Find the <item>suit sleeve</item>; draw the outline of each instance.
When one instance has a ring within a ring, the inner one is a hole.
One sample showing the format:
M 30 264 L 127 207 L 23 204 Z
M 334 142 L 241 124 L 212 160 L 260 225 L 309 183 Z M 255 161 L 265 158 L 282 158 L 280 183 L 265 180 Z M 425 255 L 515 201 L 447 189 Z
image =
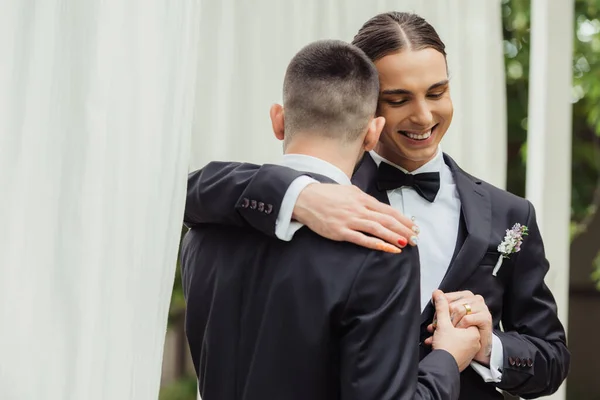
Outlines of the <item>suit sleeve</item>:
M 530 234 L 524 238 L 520 251 L 516 256 L 513 274 L 504 296 L 504 305 L 502 321 L 504 332 L 498 331 L 493 332 L 503 341 L 504 363 L 501 382 L 497 386 L 506 391 L 524 398 L 535 398 L 552 394 L 557 390 L 568 374 L 570 363 L 570 354 L 567 348 L 565 332 L 557 314 L 557 307 L 552 294 L 544 282 L 544 278 L 549 269 L 549 264 L 545 256 L 543 241 L 537 223 L 533 206 L 528 202 L 529 212 L 527 225 Z
M 370 252 L 356 277 L 341 319 L 341 391 L 343 400 L 404 400 L 415 399 L 452 400 L 458 398 L 460 382 L 458 367 L 453 357 L 444 350 L 435 350 L 419 363 L 419 331 L 420 309 L 419 267 L 416 249 L 407 249 L 398 256 L 380 252 Z
M 305 174 L 286 167 L 266 164 L 262 166 L 247 163 L 211 162 L 201 169 L 189 174 L 184 219 L 184 223 L 187 227 L 192 228 L 201 224 L 219 224 L 237 226 L 250 226 L 270 236 L 275 236 L 276 220 L 287 189 L 294 180 Z

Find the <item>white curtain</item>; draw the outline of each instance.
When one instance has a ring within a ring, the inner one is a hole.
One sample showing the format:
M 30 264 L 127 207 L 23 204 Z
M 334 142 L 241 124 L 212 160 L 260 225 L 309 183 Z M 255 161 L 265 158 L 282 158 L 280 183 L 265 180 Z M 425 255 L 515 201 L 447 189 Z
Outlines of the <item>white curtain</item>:
M 551 6 L 547 1 L 533 0 L 531 4 L 532 19 L 530 65 L 528 130 L 526 195 L 535 207 L 540 230 L 544 238 L 547 257 L 551 267 L 545 280 L 552 291 L 558 306 L 559 317 L 564 326 L 568 327 L 569 294 L 571 195 L 572 105 L 571 101 L 572 87 L 572 70 L 574 7 L 574 0 L 553 1 Z M 566 386 L 564 383 L 556 393 L 545 398 L 549 400 L 562 400 L 566 398 Z M 554 24 L 558 17 L 565 22 L 559 25 Z
M 0 398 L 8 400 L 148 400 L 158 398 L 164 338 L 184 202 L 197 67 L 200 0 L 101 0 L 64 1 L 7 0 L 0 6 L 0 223 Z
M 385 0 L 373 1 L 351 0 L 309 0 L 301 1 L 256 0 L 251 2 L 243 0 L 210 1 L 203 7 L 199 53 L 212 61 L 200 63 L 191 169 L 199 168 L 211 160 L 240 160 L 264 163 L 278 161 L 282 145 L 272 136 L 268 114 L 270 104 L 281 101 L 281 86 L 287 63 L 301 47 L 317 39 L 332 38 L 350 41 L 364 22 L 378 13 L 389 11 L 413 11 L 423 16 L 435 27 L 447 46 L 452 92 L 455 108 L 454 121 L 443 142 L 443 149 L 454 157 L 463 168 L 500 187 L 505 187 L 506 147 L 506 124 L 505 87 L 502 39 L 501 0 Z

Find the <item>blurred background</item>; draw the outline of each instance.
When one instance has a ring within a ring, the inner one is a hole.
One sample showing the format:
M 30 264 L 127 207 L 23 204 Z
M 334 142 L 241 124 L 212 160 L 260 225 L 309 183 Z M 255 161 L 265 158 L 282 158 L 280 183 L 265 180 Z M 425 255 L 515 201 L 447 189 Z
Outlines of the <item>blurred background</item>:
M 600 368 L 600 346 L 596 339 L 600 330 L 600 215 L 597 211 L 600 199 L 600 0 L 575 0 L 573 57 L 572 62 L 573 79 L 570 100 L 572 107 L 571 227 L 570 232 L 569 321 L 568 325 L 569 345 L 573 354 L 571 372 L 567 380 L 567 400 L 600 400 L 600 381 L 596 373 Z M 507 190 L 524 197 L 527 160 L 528 96 L 530 75 L 536 73 L 530 69 L 531 0 L 503 0 L 501 6 L 504 64 L 506 83 L 506 115 L 507 139 L 505 172 Z M 192 400 L 196 398 L 196 385 L 194 373 L 188 354 L 183 326 L 184 303 L 182 294 L 178 266 L 169 313 L 169 327 L 165 344 L 160 400 Z M 262 116 L 267 121 L 266 109 Z M 556 20 L 557 25 L 566 21 Z M 205 160 L 194 167 L 200 167 Z M 246 160 L 252 155 L 245 155 Z

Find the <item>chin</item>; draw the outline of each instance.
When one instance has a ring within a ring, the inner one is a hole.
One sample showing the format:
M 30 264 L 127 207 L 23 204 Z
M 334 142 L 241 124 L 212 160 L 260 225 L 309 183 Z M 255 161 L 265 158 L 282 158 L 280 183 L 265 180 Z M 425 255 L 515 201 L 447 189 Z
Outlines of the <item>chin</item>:
M 430 160 L 435 156 L 437 152 L 438 147 L 437 145 L 430 148 L 416 150 L 416 151 L 412 149 L 408 150 L 401 150 L 399 154 L 404 158 L 409 161 L 414 162 L 420 162 L 424 163 Z

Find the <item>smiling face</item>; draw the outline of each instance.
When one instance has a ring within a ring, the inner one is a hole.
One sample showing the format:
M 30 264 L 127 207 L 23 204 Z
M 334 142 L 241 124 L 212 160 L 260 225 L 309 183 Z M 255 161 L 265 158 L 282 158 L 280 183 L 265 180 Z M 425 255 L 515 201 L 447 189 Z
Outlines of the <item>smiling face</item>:
M 443 54 L 432 48 L 418 50 L 406 50 L 385 56 L 375 62 L 379 74 L 380 84 L 380 93 L 378 115 L 385 117 L 386 122 L 376 149 L 377 154 L 410 171 L 417 169 L 429 161 L 436 155 L 438 146 L 452 121 L 453 107 L 450 95 L 446 60 Z

